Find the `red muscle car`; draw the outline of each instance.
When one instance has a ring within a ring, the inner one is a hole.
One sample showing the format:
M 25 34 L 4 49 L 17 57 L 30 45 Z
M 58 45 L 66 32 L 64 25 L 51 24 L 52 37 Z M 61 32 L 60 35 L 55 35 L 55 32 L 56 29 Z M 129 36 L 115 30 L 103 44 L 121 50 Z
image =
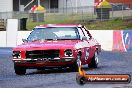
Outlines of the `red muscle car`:
M 18 47 L 13 48 L 13 52 L 12 56 L 13 56 L 14 67 L 15 73 L 19 75 L 23 75 L 26 73 L 26 69 L 40 69 L 48 67 L 68 67 L 73 71 L 78 71 L 78 62 L 82 61 L 81 62 L 82 65 L 88 64 L 88 67 L 91 68 L 97 68 L 98 62 L 98 55 L 101 50 L 101 46 L 92 36 L 86 28 L 85 26 L 78 24 L 46 24 L 48 25 L 43 25 L 37 26 L 34 28 L 30 34 L 27 39 L 23 39 L 23 44 L 16 46 Z

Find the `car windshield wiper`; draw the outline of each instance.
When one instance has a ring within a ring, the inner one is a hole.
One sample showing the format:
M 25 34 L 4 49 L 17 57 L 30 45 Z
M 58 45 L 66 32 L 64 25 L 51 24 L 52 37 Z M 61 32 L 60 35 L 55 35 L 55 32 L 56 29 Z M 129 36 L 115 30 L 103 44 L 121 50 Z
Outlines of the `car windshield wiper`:
M 56 39 L 44 39 L 47 40 L 58 40 Z
M 36 39 L 32 40 L 32 42 L 39 41 L 41 40 L 39 39 Z
M 58 40 L 56 39 L 35 39 L 31 41 L 33 42 L 45 40 Z
M 80 40 L 78 39 L 56 39 L 59 40 Z

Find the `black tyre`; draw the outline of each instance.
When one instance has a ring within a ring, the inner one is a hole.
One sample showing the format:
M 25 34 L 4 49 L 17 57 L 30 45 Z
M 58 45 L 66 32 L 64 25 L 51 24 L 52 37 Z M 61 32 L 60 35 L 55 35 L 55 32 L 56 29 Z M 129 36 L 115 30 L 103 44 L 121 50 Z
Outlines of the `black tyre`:
M 89 68 L 97 68 L 98 66 L 98 55 L 96 51 L 92 59 L 92 60 L 88 65 Z
M 18 66 L 14 65 L 14 69 L 16 74 L 19 75 L 25 75 L 26 71 L 26 69 L 20 66 Z
M 74 72 L 78 72 L 80 64 L 79 65 L 81 58 L 81 57 L 82 56 L 78 55 L 76 60 L 72 66 L 69 68 Z

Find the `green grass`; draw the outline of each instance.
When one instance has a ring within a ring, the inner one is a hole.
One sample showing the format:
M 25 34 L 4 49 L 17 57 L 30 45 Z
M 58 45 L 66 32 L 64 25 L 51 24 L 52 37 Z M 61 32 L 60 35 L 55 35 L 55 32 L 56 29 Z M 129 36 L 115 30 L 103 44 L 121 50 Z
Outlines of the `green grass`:
M 27 29 L 30 30 L 31 30 L 36 26 L 44 24 L 81 24 L 85 25 L 88 29 L 93 30 L 117 30 L 128 29 L 132 29 L 132 20 L 127 20 L 115 19 L 107 21 L 93 21 L 91 20 L 97 17 L 95 16 L 91 17 L 90 15 L 81 16 L 81 14 L 79 15 L 72 14 L 70 15 L 53 15 L 45 17 L 45 21 L 43 22 L 34 22 L 30 19 L 28 20 L 27 25 Z M 92 21 L 89 21 L 90 20 Z
M 97 30 L 111 30 L 109 29 L 113 30 L 117 29 L 117 30 L 121 29 L 125 29 L 126 28 L 123 24 L 123 21 L 121 20 L 113 20 L 109 21 L 100 21 L 92 22 L 88 24 L 86 24 L 86 27 L 92 30 L 92 29 Z

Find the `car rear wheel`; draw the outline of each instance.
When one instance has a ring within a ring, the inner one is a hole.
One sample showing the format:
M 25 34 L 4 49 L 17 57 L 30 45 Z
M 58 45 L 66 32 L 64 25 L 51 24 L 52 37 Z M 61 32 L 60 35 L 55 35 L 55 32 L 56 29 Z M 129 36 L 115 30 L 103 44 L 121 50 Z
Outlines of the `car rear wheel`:
M 14 69 L 16 74 L 19 75 L 25 75 L 26 71 L 26 69 L 20 66 L 18 66 L 14 65 Z
M 88 65 L 89 68 L 97 68 L 98 64 L 98 55 L 96 51 L 92 59 L 92 60 Z

